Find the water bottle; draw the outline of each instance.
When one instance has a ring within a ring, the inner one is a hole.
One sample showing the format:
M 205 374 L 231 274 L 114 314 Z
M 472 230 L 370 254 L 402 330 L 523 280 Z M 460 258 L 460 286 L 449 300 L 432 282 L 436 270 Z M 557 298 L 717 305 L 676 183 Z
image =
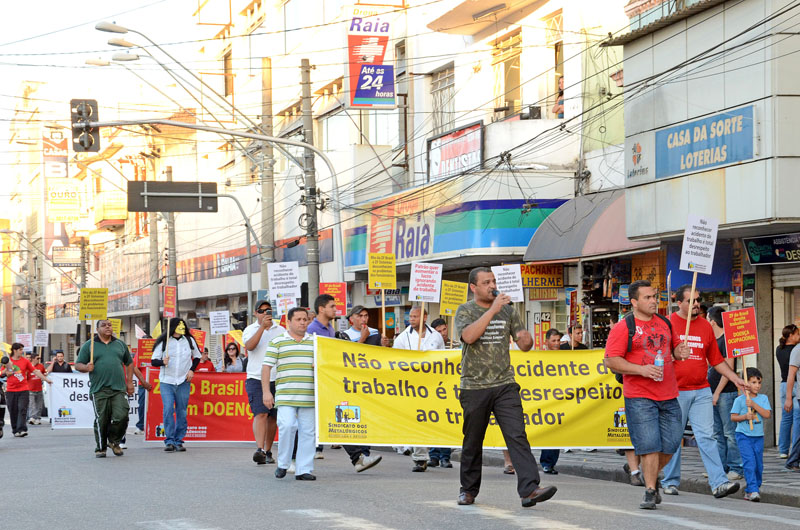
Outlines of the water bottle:
M 662 381 L 663 379 L 663 375 L 664 359 L 660 351 L 659 351 L 656 356 L 654 361 L 654 365 L 657 367 L 662 368 L 662 375 L 656 378 L 653 379 L 656 381 Z

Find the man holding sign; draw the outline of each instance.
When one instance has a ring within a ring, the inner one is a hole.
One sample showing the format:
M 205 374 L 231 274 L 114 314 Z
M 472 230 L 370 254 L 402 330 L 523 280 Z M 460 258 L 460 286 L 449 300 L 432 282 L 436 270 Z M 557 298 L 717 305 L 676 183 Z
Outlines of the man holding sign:
M 132 378 L 132 359 L 126 344 L 112 335 L 113 325 L 108 319 L 97 321 L 97 334 L 81 346 L 74 368 L 80 372 L 89 373 L 90 387 L 90 399 L 92 400 L 95 414 L 94 429 L 96 444 L 95 457 L 104 459 L 108 446 L 116 456 L 123 456 L 123 451 L 120 444 L 128 425 L 129 404 L 126 394 L 132 395 L 134 390 Z
M 526 330 L 518 313 L 508 305 L 511 299 L 507 294 L 498 293 L 494 273 L 486 267 L 477 267 L 470 272 L 468 283 L 475 299 L 459 306 L 455 319 L 456 329 L 463 345 L 459 399 L 464 412 L 463 431 L 464 435 L 460 473 L 461 486 L 458 505 L 472 505 L 480 490 L 483 441 L 492 412 L 504 436 L 518 479 L 517 490 L 524 508 L 549 499 L 557 492 L 555 486 L 541 487 L 537 464 L 530 447 L 524 425 L 519 385 L 515 381 L 513 368 L 510 362 L 509 345 L 512 337 L 522 351 L 529 351 L 533 345 L 531 334 Z
M 739 483 L 729 481 L 724 470 L 713 434 L 714 430 L 712 393 L 707 377 L 707 366 L 711 366 L 720 374 L 744 391 L 748 384 L 736 374 L 725 361 L 720 353 L 714 333 L 708 321 L 700 317 L 700 298 L 689 299 L 694 290 L 692 286 L 683 284 L 674 294 L 680 310 L 670 316 L 673 331 L 673 346 L 687 342 L 691 352 L 687 360 L 675 364 L 675 372 L 679 393 L 678 399 L 682 413 L 681 430 L 690 421 L 708 477 L 709 484 L 715 497 L 721 498 L 739 490 Z M 662 482 L 664 494 L 677 495 L 680 478 L 680 446 L 665 468 Z M 683 333 L 688 329 L 688 334 Z

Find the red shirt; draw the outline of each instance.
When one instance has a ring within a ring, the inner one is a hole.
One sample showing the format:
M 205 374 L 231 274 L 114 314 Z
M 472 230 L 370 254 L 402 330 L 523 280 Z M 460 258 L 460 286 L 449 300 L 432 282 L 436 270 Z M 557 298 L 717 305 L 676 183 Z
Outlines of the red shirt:
M 199 362 L 194 372 L 216 372 L 214 365 L 210 360 L 203 362 Z
M 15 392 L 28 391 L 29 389 L 27 379 L 30 373 L 35 369 L 27 358 L 22 357 L 19 359 L 11 359 L 10 361 L 14 366 L 13 373 L 7 373 L 10 371 L 6 370 L 7 380 L 6 392 Z
M 28 376 L 28 387 L 31 392 L 43 392 L 43 385 L 42 380 L 37 377 L 33 372 L 30 372 Z M 43 374 L 45 373 L 45 367 L 40 363 L 38 363 L 32 367 L 38 370 Z
M 713 366 L 725 362 L 719 351 L 714 333 L 709 322 L 703 318 L 695 318 L 690 324 L 688 345 L 691 349 L 691 354 L 688 359 L 676 363 L 676 374 L 679 391 L 690 391 L 709 387 L 707 376 L 708 365 Z M 673 347 L 684 340 L 686 328 L 686 320 L 674 312 L 670 317 L 674 332 L 673 337 Z
M 671 346 L 672 341 L 669 326 L 661 319 L 654 316 L 648 321 L 635 319 L 636 331 L 632 340 L 632 350 L 627 352 L 628 338 L 628 328 L 625 320 L 620 320 L 610 331 L 606 344 L 605 357 L 622 357 L 631 363 L 639 365 L 654 364 L 656 355 L 659 351 L 664 359 L 664 374 L 662 382 L 637 375 L 627 374 L 623 375 L 623 395 L 628 398 L 645 398 L 657 401 L 664 401 L 678 397 L 678 388 L 675 375 Z

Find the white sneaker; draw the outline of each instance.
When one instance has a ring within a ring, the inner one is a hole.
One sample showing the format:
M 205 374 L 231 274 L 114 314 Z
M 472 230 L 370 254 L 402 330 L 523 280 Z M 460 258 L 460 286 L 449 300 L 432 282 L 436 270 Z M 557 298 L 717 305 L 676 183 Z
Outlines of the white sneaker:
M 124 443 L 120 443 L 119 446 L 122 449 L 127 449 L 127 445 Z
M 314 459 L 324 459 L 324 457 L 323 452 L 319 451 L 315 451 L 315 454 Z
M 382 456 L 366 456 L 362 454 L 359 458 L 355 465 L 356 472 L 362 472 L 378 464 L 382 460 Z
M 744 478 L 742 475 L 734 471 L 729 471 L 726 475 L 728 479 L 732 481 L 736 480 L 740 480 Z
M 780 453 L 778 456 L 778 458 L 783 459 L 788 459 L 788 457 L 789 455 L 785 453 Z
M 295 473 L 295 461 L 293 460 L 290 465 L 290 466 L 287 471 L 289 473 Z
M 137 428 L 133 433 L 135 435 L 140 435 L 144 434 L 144 431 Z

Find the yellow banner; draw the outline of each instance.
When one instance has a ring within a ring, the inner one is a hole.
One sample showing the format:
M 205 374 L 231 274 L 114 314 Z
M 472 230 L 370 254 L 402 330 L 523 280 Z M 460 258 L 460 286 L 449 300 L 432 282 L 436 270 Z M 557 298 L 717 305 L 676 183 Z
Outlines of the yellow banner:
M 108 288 L 82 288 L 80 291 L 79 320 L 101 320 L 107 318 L 108 296 Z
M 468 283 L 443 280 L 441 287 L 440 315 L 450 316 L 454 316 L 459 305 L 464 304 L 467 300 Z
M 112 332 L 115 337 L 119 337 L 121 333 L 121 329 L 122 323 L 121 319 L 110 318 L 109 321 L 111 322 L 112 326 Z
M 394 254 L 386 253 L 368 253 L 368 283 L 370 288 L 383 289 L 396 289 L 396 259 Z
M 316 372 L 318 429 L 319 443 L 342 444 L 434 446 L 460 447 L 462 443 L 463 411 L 458 399 L 461 351 L 455 350 L 422 352 L 378 347 L 316 336 Z M 511 352 L 511 358 L 522 401 L 524 420 L 531 445 L 537 448 L 597 447 L 631 447 L 626 425 L 622 387 L 603 366 L 603 350 L 581 350 L 567 354 L 563 351 Z M 484 443 L 485 447 L 504 448 L 505 442 L 492 416 Z

